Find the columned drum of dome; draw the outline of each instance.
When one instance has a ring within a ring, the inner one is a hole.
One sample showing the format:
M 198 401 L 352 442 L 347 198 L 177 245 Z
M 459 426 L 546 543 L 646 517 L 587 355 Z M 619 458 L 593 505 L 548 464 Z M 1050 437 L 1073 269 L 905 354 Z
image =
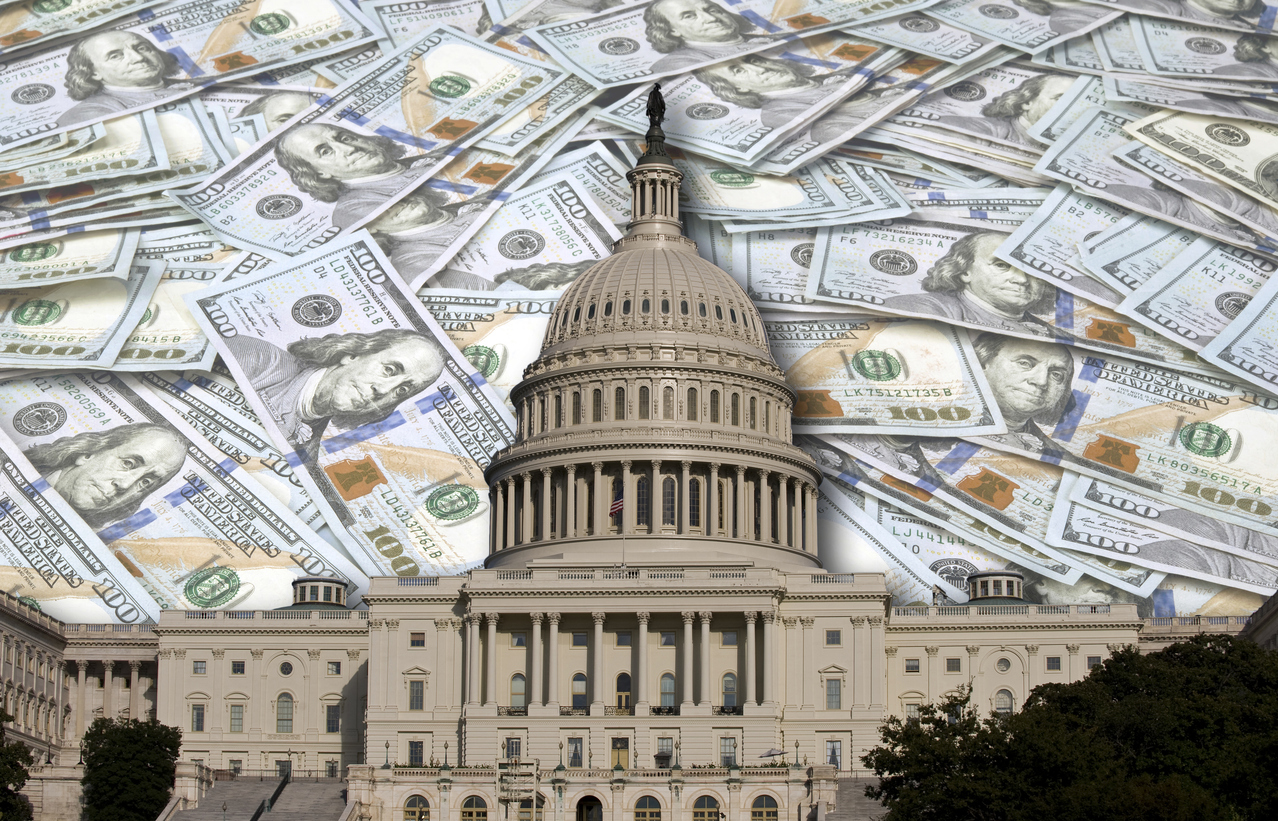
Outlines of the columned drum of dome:
M 761 317 L 743 289 L 724 271 L 697 256 L 678 219 L 678 189 L 682 176 L 665 153 L 658 109 L 651 104 L 647 151 L 627 177 L 632 187 L 633 220 L 610 256 L 583 273 L 561 298 L 550 320 L 540 355 L 511 394 L 518 421 L 516 444 L 498 454 L 488 470 L 492 522 L 489 567 L 524 567 L 530 563 L 741 564 L 793 569 L 816 567 L 816 503 L 819 474 L 809 457 L 792 444 L 791 415 L 795 398 L 768 349 Z

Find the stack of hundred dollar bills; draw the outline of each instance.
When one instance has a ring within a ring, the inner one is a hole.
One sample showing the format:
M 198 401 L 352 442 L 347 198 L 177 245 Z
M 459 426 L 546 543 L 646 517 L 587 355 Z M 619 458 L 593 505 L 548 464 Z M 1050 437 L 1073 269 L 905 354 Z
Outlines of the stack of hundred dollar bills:
M 833 572 L 885 572 L 894 604 L 966 602 L 968 573 L 1012 567 L 1024 573 L 1026 599 L 1046 604 L 1136 602 L 1146 617 L 1248 614 L 1278 587 L 1278 198 L 1278 38 L 1263 0 L 604 0 L 0 0 L 0 586 L 58 618 L 75 622 L 151 622 L 162 609 L 264 609 L 287 605 L 300 574 L 346 579 L 356 604 L 372 575 L 452 575 L 482 563 L 488 544 L 486 465 L 515 438 L 508 394 L 535 356 L 557 296 L 621 237 L 631 212 L 625 174 L 643 148 L 647 94 L 661 82 L 669 150 L 682 173 L 685 227 L 704 257 L 731 273 L 763 312 L 774 354 L 796 394 L 795 437 L 821 466 L 821 561 Z

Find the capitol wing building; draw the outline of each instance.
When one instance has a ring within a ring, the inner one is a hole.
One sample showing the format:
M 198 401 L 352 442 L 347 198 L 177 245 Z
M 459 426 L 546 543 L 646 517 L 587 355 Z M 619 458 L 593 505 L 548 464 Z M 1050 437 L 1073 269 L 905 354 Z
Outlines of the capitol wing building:
M 61 720 L 15 727 L 48 753 L 27 790 L 45 817 L 73 817 L 78 738 L 94 715 L 154 715 L 184 732 L 180 788 L 194 805 L 217 778 L 284 771 L 347 780 L 345 818 L 379 821 L 538 819 L 593 821 L 704 821 L 866 817 L 864 751 L 878 743 L 879 724 L 970 685 L 979 710 L 1014 710 L 1039 683 L 1076 681 L 1118 647 L 1174 639 L 1148 635 L 1134 605 L 1025 604 L 1018 572 L 973 574 L 969 605 L 892 608 L 883 574 L 828 574 L 817 557 L 818 469 L 791 441 L 793 394 L 772 357 L 758 310 L 728 274 L 699 257 L 677 219 L 680 178 L 656 130 L 630 179 L 635 204 L 629 234 L 564 293 L 550 321 L 540 355 L 513 393 L 519 436 L 488 468 L 491 545 L 485 566 L 460 577 L 375 578 L 360 610 L 345 609 L 341 586 L 323 578 L 297 581 L 293 606 L 279 611 L 166 612 L 152 633 L 90 634 L 75 626 L 40 628 L 47 643 L 65 686 L 45 685 L 40 701 Z M 4 666 L 9 704 L 26 692 L 6 636 Z M 34 618 L 13 601 L 6 619 Z

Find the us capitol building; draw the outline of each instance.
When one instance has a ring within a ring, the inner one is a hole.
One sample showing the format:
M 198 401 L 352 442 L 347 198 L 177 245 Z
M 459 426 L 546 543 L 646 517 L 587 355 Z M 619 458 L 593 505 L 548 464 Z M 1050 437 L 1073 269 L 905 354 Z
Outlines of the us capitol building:
M 817 468 L 791 441 L 792 393 L 770 353 L 759 313 L 730 275 L 697 256 L 678 219 L 679 174 L 655 130 L 630 179 L 634 208 L 628 235 L 565 292 L 550 321 L 540 356 L 511 395 L 518 412 L 518 440 L 489 467 L 491 543 L 485 566 L 460 577 L 374 578 L 361 610 L 346 609 L 341 586 L 327 579 L 299 579 L 293 606 L 278 611 L 166 612 L 156 627 L 59 624 L 9 596 L 0 603 L 8 735 L 34 746 L 41 758 L 26 789 L 40 818 L 78 818 L 78 740 L 95 715 L 154 716 L 184 732 L 178 803 L 193 806 L 224 774 L 290 771 L 346 779 L 346 819 L 436 821 L 720 821 L 865 817 L 863 752 L 878 743 L 878 725 L 970 683 L 980 710 L 1015 710 L 1038 683 L 1075 681 L 1121 645 L 1156 648 L 1181 636 L 1175 626 L 1150 630 L 1131 605 L 1035 605 L 1022 602 L 1016 572 L 975 574 L 967 606 L 892 608 L 882 574 L 831 574 L 822 569 L 817 547 Z

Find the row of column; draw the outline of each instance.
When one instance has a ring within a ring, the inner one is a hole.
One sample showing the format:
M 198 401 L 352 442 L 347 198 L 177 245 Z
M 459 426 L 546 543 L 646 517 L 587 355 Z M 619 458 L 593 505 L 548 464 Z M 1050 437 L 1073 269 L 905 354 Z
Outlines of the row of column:
M 617 463 L 591 462 L 592 475 L 577 479 L 578 466 L 547 467 L 535 472 L 524 472 L 495 482 L 492 491 L 492 547 L 493 551 L 533 542 L 609 534 L 630 535 L 639 534 L 638 471 L 643 470 L 648 480 L 647 533 L 659 533 L 664 526 L 664 463 L 661 459 L 637 463 L 624 459 Z M 681 536 L 696 533 L 771 543 L 815 553 L 817 487 L 803 480 L 765 469 L 754 469 L 739 465 L 721 474 L 722 464 L 710 463 L 705 474 L 693 472 L 693 461 L 680 461 L 674 531 Z M 620 523 L 608 512 L 615 498 L 613 487 L 618 478 L 623 491 Z M 702 483 L 697 489 L 698 510 L 692 511 L 693 482 Z M 721 479 L 728 483 L 729 492 L 720 494 Z M 722 505 L 723 528 L 719 526 Z
M 0 661 L 0 691 L 3 695 L 3 706 L 14 718 L 11 727 L 32 737 L 43 737 L 51 742 L 62 735 L 63 686 L 64 678 L 62 663 L 53 653 L 47 653 L 40 645 L 26 642 L 22 638 L 5 634 L 3 646 L 3 657 Z
M 96 662 L 70 660 L 65 663 L 76 666 L 76 676 L 73 688 L 72 700 L 75 705 L 75 738 L 82 737 L 89 721 L 88 717 L 87 680 L 89 665 Z M 127 662 L 129 670 L 129 692 L 128 705 L 130 718 L 144 721 L 143 694 L 151 685 L 151 679 L 140 675 L 143 662 L 138 659 Z M 104 660 L 97 662 L 103 669 L 102 704 L 103 716 L 110 719 L 116 718 L 120 707 L 114 675 L 117 662 L 113 660 Z
M 498 612 L 465 615 L 467 666 L 465 692 L 467 704 L 496 706 L 499 691 L 496 660 Z M 532 628 L 529 638 L 531 657 L 529 705 L 559 706 L 560 701 L 558 663 L 560 612 L 530 613 Z M 710 666 L 710 625 L 714 613 L 707 611 L 682 611 L 683 632 L 680 647 L 683 674 L 680 689 L 682 705 L 694 704 L 693 679 L 697 681 L 696 704 L 710 705 L 713 694 Z M 774 703 L 774 672 L 777 657 L 776 614 L 771 611 L 747 611 L 743 614 L 745 622 L 746 671 L 738 677 L 745 682 L 745 705 L 756 705 L 756 674 L 759 654 L 756 637 L 756 621 L 763 620 L 763 682 L 762 703 Z M 635 674 L 632 678 L 636 705 L 648 705 L 649 665 L 648 628 L 651 616 L 650 612 L 638 612 L 634 646 L 638 648 Z M 591 702 L 603 705 L 606 692 L 603 659 L 605 612 L 591 612 L 594 627 L 592 639 Z M 700 623 L 700 645 L 699 676 L 693 675 L 693 621 Z M 548 624 L 546 665 L 549 675 L 543 676 L 542 623 Z M 485 648 L 486 676 L 481 676 L 481 646 Z M 486 641 L 480 642 L 481 618 L 486 629 Z M 542 692 L 543 677 L 546 681 L 546 693 Z

